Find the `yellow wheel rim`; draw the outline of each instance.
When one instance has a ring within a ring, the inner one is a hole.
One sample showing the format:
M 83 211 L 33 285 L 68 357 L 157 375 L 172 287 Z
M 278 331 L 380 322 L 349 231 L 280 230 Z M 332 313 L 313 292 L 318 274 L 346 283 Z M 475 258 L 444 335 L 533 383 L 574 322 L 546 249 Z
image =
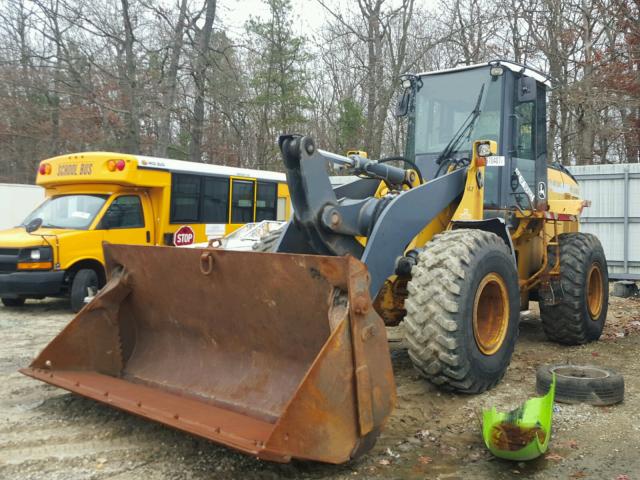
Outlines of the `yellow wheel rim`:
M 587 306 L 592 320 L 596 321 L 601 314 L 603 303 L 603 289 L 604 289 L 602 277 L 602 273 L 598 264 L 593 264 L 589 270 L 587 277 Z
M 473 332 L 476 343 L 480 351 L 485 355 L 493 355 L 500 349 L 506 336 L 509 320 L 509 299 L 507 287 L 502 277 L 495 273 L 489 273 L 481 280 L 475 295 L 473 311 Z

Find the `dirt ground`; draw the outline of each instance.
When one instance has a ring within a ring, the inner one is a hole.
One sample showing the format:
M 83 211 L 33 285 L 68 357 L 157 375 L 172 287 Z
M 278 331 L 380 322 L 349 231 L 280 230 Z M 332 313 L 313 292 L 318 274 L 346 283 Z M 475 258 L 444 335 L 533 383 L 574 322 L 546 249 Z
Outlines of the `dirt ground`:
M 519 339 L 511 365 L 502 383 L 492 391 L 478 396 L 464 396 L 441 393 L 421 379 L 411 366 L 399 329 L 390 329 L 390 343 L 398 391 L 397 408 L 373 450 L 361 460 L 341 466 L 297 462 L 287 465 L 277 465 L 259 461 L 214 444 L 110 408 L 23 376 L 17 373 L 72 317 L 63 301 L 32 301 L 20 309 L 0 308 L 0 478 L 23 479 L 96 479 L 325 478 L 388 478 L 497 479 L 510 478 L 607 479 L 617 480 L 640 479 L 640 300 L 612 298 L 605 333 L 600 342 L 578 347 L 562 347 L 546 341 L 535 310 L 522 316 Z M 535 367 L 544 362 L 594 363 L 615 368 L 625 376 L 626 395 L 623 403 L 612 407 L 574 406 L 557 404 L 549 452 L 543 457 L 527 463 L 516 463 L 494 459 L 483 446 L 479 419 L 482 408 L 495 405 L 500 410 L 511 409 L 535 394 Z

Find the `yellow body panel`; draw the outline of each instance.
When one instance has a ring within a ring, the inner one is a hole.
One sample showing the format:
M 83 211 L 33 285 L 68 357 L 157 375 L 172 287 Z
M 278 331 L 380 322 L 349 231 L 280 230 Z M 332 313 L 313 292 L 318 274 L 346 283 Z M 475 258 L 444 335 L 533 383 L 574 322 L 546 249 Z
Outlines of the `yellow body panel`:
M 538 285 L 543 274 L 552 275 L 557 273 L 556 266 L 546 264 L 546 249 L 556 241 L 559 234 L 579 231 L 577 218 L 588 203 L 581 199 L 579 185 L 567 174 L 556 169 L 548 168 L 548 211 L 513 211 L 519 226 L 509 232 L 518 260 L 517 266 L 521 289 L 520 293 L 522 310 L 528 308 L 530 290 Z M 419 233 L 409 245 L 407 251 L 422 247 L 437 234 L 452 227 L 452 221 L 475 221 L 484 219 L 484 167 L 476 155 L 478 144 L 483 142 L 474 142 L 473 157 L 468 169 L 464 192 L 459 203 L 453 204 L 443 211 Z M 402 303 L 404 299 L 397 296 L 406 296 L 406 280 L 393 275 L 387 279 L 376 300 L 376 309 L 389 324 L 397 324 L 404 314 Z M 497 152 L 497 143 L 489 142 L 492 156 Z M 381 184 L 377 194 L 382 195 L 386 193 Z
M 549 211 L 559 214 L 576 215 L 580 215 L 584 207 L 588 205 L 581 197 L 580 186 L 570 176 L 565 173 L 555 169 L 548 169 L 548 188 L 549 196 L 548 201 L 549 207 Z
M 195 233 L 194 243 L 207 242 L 206 223 L 190 223 L 178 224 L 170 222 L 172 174 L 170 170 L 143 168 L 149 160 L 126 154 L 103 152 L 92 152 L 60 156 L 42 161 L 48 173 L 37 173 L 36 183 L 44 187 L 46 197 L 73 194 L 98 194 L 108 196 L 107 200 L 87 229 L 55 229 L 42 227 L 32 234 L 27 234 L 23 226 L 0 232 L 0 248 L 24 248 L 51 245 L 54 255 L 54 270 L 67 270 L 82 260 L 94 260 L 104 265 L 102 242 L 129 244 L 154 245 L 166 244 L 164 237 L 172 234 L 182 226 L 189 225 Z M 145 226 L 139 228 L 97 229 L 99 224 L 110 205 L 119 195 L 138 195 L 142 204 Z M 291 213 L 289 191 L 285 182 L 277 181 L 277 202 L 284 202 L 284 219 L 288 219 Z M 219 234 L 227 235 L 243 224 L 231 224 L 227 220 Z M 113 169 L 113 161 L 125 161 L 123 170 Z M 219 174 L 231 178 L 242 178 L 256 182 L 256 178 L 246 177 L 235 177 Z M 257 188 L 254 187 L 254 219 L 255 215 Z M 229 194 L 229 213 L 232 190 L 230 181 Z M 199 174 L 188 171 L 184 173 Z

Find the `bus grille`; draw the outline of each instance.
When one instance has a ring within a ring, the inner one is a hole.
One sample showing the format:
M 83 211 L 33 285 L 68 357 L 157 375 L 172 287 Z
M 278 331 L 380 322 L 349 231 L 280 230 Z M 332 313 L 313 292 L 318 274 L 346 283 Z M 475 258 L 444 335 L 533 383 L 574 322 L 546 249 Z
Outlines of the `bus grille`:
M 17 264 L 19 249 L 15 248 L 0 248 L 0 273 L 4 273 L 13 272 L 17 270 Z

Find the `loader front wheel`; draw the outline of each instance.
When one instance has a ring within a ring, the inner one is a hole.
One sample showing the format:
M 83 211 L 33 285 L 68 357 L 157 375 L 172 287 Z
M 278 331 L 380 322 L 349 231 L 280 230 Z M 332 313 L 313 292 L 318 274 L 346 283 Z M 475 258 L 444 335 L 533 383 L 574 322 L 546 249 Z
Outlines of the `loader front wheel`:
M 469 229 L 458 229 L 435 236 L 419 255 L 417 264 L 412 268 L 412 278 L 408 284 L 408 297 L 406 301 L 405 327 L 410 357 L 418 371 L 430 382 L 447 390 L 465 393 L 479 393 L 491 388 L 500 381 L 509 365 L 518 333 L 519 306 L 518 278 L 512 255 L 503 240 L 493 233 Z
M 560 258 L 560 284 L 562 288 L 560 304 L 554 305 L 546 305 L 540 301 L 540 309 L 543 328 L 549 340 L 564 344 L 574 345 L 587 343 L 598 339 L 603 330 L 608 308 L 608 278 L 606 258 L 601 244 L 595 235 L 583 233 L 567 233 L 559 236 Z M 556 259 L 556 247 L 549 246 L 549 265 L 554 266 Z

